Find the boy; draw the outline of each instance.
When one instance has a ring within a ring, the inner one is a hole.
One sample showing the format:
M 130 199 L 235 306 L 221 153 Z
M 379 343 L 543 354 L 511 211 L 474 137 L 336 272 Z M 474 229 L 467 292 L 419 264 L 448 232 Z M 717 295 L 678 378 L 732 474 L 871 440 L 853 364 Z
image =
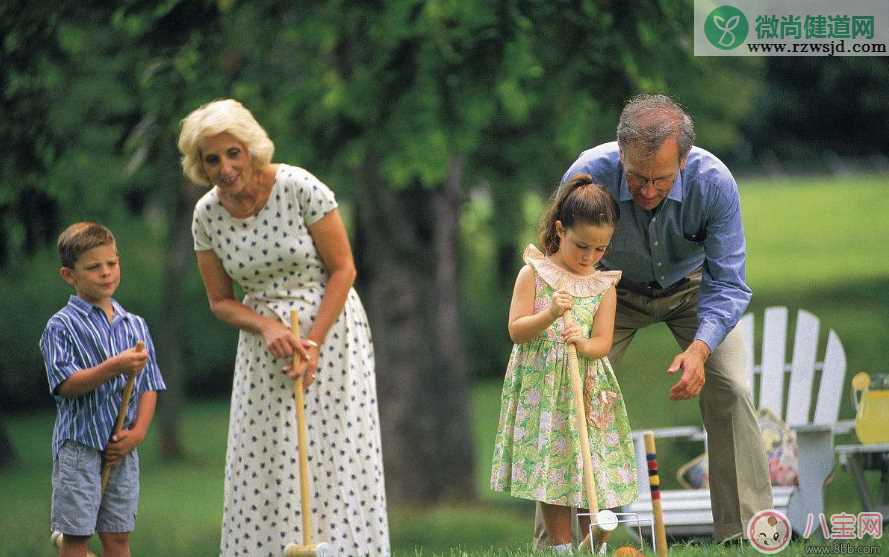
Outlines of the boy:
M 145 437 L 155 410 L 157 392 L 166 388 L 156 363 L 154 347 L 144 319 L 123 309 L 112 297 L 120 282 L 119 258 L 114 237 L 106 227 L 90 222 L 81 222 L 69 226 L 59 237 L 60 275 L 77 292 L 48 322 L 40 341 L 51 393 L 55 397 L 58 411 L 53 437 L 53 467 L 52 528 L 64 534 L 59 555 L 66 557 L 84 557 L 87 553 L 87 543 L 93 532 L 98 532 L 105 556 L 118 557 L 130 556 L 128 533 L 134 530 L 139 488 L 137 447 Z M 117 435 L 112 435 L 128 374 L 138 373 L 124 427 Z M 103 461 L 112 464 L 108 485 L 103 494 L 100 479 Z M 145 351 L 138 351 L 134 348 L 140 339 L 145 343 Z

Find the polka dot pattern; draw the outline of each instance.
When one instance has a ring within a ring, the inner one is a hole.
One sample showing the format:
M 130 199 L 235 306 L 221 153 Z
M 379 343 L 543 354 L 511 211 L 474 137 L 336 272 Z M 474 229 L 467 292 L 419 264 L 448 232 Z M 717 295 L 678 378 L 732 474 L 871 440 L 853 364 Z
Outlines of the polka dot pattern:
M 372 341 L 365 311 L 354 289 L 350 291 L 342 314 L 331 329 L 321 349 L 316 379 L 305 395 L 312 515 L 313 541 L 330 543 L 339 556 L 384 556 L 390 554 Z M 280 372 L 284 362 L 274 360 L 265 348 L 262 336 L 240 331 L 232 392 L 226 464 L 221 556 L 280 556 L 288 543 L 302 543 L 296 425 L 292 381 Z M 297 309 L 303 331 L 309 331 L 320 304 L 328 275 L 307 228 L 337 206 L 333 193 L 319 180 L 301 168 L 280 164 L 268 203 L 254 216 L 243 219 L 234 218 L 222 207 L 214 187 L 196 205 L 192 229 L 196 251 L 212 249 L 231 278 L 240 284 L 246 295 L 243 302 L 262 315 L 276 317 L 289 325 L 290 309 Z

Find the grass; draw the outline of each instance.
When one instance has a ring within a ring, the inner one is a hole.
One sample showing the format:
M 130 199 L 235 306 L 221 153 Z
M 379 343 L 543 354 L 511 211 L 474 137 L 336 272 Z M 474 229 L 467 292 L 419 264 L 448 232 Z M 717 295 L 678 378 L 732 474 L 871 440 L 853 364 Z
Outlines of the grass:
M 189 458 L 182 462 L 162 463 L 159 458 L 158 440 L 153 433 L 142 447 L 142 494 L 137 528 L 132 537 L 132 544 L 138 555 L 217 555 L 222 502 L 223 467 L 227 417 L 227 403 L 220 401 L 191 402 L 186 412 L 183 435 L 189 446 Z M 479 456 L 477 472 L 481 500 L 472 505 L 443 505 L 432 508 L 409 508 L 393 506 L 389 510 L 394 557 L 517 557 L 531 554 L 529 542 L 534 505 L 489 492 L 486 488 L 493 433 L 490 419 L 499 398 L 499 386 L 485 382 L 473 390 L 473 408 L 476 415 L 476 443 Z M 51 436 L 53 415 L 44 413 L 14 417 L 9 422 L 21 460 L 16 468 L 0 473 L 0 491 L 3 495 L 4 512 L 0 514 L 0 535 L 6 542 L 0 548 L 1 557 L 19 557 L 52 554 L 48 544 L 49 486 L 50 467 L 46 440 Z M 827 490 L 829 511 L 856 512 L 860 509 L 845 473 L 840 473 Z M 671 546 L 671 554 L 687 557 L 710 555 L 759 555 L 751 548 L 718 548 L 709 544 L 676 542 Z M 611 548 L 633 542 L 624 531 L 618 529 L 610 543 Z M 801 550 L 794 554 L 790 549 L 781 555 L 802 555 Z M 882 548 L 889 551 L 884 540 Z
M 840 179 L 741 182 L 748 248 L 748 280 L 755 293 L 750 310 L 757 312 L 773 304 L 809 309 L 821 318 L 823 329 L 834 328 L 846 347 L 849 377 L 854 371 L 886 372 L 884 344 L 889 335 L 889 260 L 882 244 L 889 235 L 889 191 L 884 177 Z M 138 555 L 217 555 L 221 515 L 224 450 L 227 422 L 227 403 L 220 401 L 191 401 L 182 422 L 189 458 L 179 463 L 161 462 L 156 437 L 150 435 L 143 448 L 142 503 L 132 546 Z M 499 404 L 500 381 L 479 382 L 473 389 L 473 420 L 477 460 L 475 473 L 479 499 L 471 504 L 418 508 L 390 507 L 389 512 L 394 556 L 507 557 L 528 555 L 533 504 L 490 492 L 487 485 Z M 0 557 L 51 555 L 48 538 L 50 458 L 49 452 L 53 415 L 44 412 L 4 417 L 21 461 L 16 468 L 0 472 L 0 538 Z M 697 402 L 667 402 L 666 394 L 673 379 L 662 372 L 676 348 L 665 327 L 640 332 L 618 372 L 634 428 L 701 423 Z M 828 513 L 861 511 L 861 507 L 848 474 L 839 468 L 826 491 Z M 703 449 L 660 441 L 657 452 L 666 488 L 676 487 L 675 470 Z M 674 543 L 670 554 L 688 557 L 711 555 L 760 555 L 751 548 L 720 548 L 712 545 Z M 805 543 L 796 543 L 779 555 L 804 555 Z M 889 539 L 867 540 L 858 545 L 878 543 L 882 554 L 889 554 Z M 854 416 L 846 392 L 841 417 Z M 627 535 L 619 531 L 610 547 L 629 542 Z M 852 435 L 840 438 L 837 442 L 854 442 Z

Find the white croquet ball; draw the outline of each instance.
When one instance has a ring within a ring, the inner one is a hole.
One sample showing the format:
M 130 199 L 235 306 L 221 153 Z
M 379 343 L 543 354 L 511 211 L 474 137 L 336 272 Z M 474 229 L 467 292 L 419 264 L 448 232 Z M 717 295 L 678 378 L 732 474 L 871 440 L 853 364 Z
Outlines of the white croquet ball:
M 598 512 L 595 516 L 596 525 L 601 529 L 609 532 L 614 530 L 618 527 L 619 523 L 617 515 L 613 511 L 605 509 Z

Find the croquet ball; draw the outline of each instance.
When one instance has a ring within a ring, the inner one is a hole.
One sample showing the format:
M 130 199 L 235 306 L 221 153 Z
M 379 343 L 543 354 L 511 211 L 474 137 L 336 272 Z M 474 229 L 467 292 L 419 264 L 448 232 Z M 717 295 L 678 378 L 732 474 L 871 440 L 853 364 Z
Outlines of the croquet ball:
M 613 554 L 614 557 L 644 557 L 644 554 L 636 548 L 632 546 L 623 546 L 616 549 Z

